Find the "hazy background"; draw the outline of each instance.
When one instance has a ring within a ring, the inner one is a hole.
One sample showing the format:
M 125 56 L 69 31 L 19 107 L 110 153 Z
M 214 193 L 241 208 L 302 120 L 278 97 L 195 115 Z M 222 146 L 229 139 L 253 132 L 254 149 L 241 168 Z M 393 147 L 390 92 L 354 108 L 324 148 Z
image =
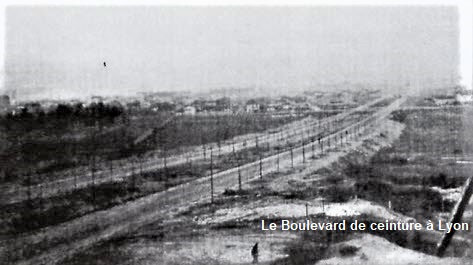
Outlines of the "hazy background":
M 190 90 L 224 87 L 255 87 L 265 91 L 287 91 L 304 88 L 322 88 L 324 84 L 342 84 L 347 86 L 358 83 L 379 87 L 396 88 L 409 86 L 411 91 L 452 84 L 459 76 L 458 10 L 453 7 L 221 7 L 155 7 L 6 7 L 5 90 L 17 90 L 18 99 L 85 97 L 92 94 L 133 94 L 139 91 Z M 108 67 L 102 67 L 105 60 Z

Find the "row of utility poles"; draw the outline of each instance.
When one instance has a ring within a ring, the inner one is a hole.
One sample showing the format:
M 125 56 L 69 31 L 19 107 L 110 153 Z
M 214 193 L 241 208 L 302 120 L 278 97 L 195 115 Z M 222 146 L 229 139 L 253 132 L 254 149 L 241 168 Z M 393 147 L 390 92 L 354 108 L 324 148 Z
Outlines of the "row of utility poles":
M 337 135 L 330 136 L 331 131 L 327 129 L 327 134 L 320 133 L 316 136 L 311 136 L 305 137 L 302 131 L 300 143 L 302 148 L 302 164 L 306 163 L 306 145 L 311 142 L 312 158 L 315 158 L 315 146 L 318 142 L 320 153 L 324 155 L 324 142 L 323 138 L 327 136 L 327 149 L 332 147 L 330 141 L 332 137 L 333 144 L 335 144 L 339 141 L 340 145 L 343 145 L 345 139 L 346 144 L 351 140 L 356 139 L 358 135 L 364 126 L 365 125 L 359 124 L 361 116 L 357 118 L 356 123 L 352 128 L 348 128 Z M 257 151 L 259 159 L 258 168 L 260 180 L 263 178 L 263 153 L 260 144 L 259 137 L 255 135 L 255 147 Z M 214 203 L 214 190 L 213 149 L 214 148 L 210 147 L 210 183 L 211 203 Z M 236 164 L 238 176 L 238 189 L 242 191 L 242 184 L 241 163 L 240 159 L 236 154 L 233 146 L 233 154 L 237 164 Z M 277 172 L 280 172 L 280 154 L 287 150 L 277 145 L 273 147 L 276 152 L 276 162 Z M 286 144 L 289 148 L 291 163 L 291 168 L 294 168 L 294 149 L 295 145 L 287 140 Z M 335 125 L 328 123 L 328 128 L 337 129 L 343 126 L 343 120 L 335 120 Z M 281 131 L 280 140 L 281 144 L 284 140 L 283 133 Z M 269 141 L 267 143 L 267 151 L 271 153 Z M 319 120 L 318 127 L 320 127 L 321 122 Z M 204 160 L 205 158 L 205 145 L 204 147 Z M 311 131 L 315 134 L 315 128 Z M 309 142 L 305 141 L 309 138 Z

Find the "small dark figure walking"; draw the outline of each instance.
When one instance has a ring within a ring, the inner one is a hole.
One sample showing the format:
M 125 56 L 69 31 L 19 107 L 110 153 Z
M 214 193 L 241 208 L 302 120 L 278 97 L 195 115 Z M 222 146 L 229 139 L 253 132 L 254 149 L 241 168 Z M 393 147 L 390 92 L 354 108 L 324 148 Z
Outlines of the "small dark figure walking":
M 251 254 L 253 258 L 253 263 L 258 263 L 258 243 L 257 243 L 252 247 L 251 252 Z

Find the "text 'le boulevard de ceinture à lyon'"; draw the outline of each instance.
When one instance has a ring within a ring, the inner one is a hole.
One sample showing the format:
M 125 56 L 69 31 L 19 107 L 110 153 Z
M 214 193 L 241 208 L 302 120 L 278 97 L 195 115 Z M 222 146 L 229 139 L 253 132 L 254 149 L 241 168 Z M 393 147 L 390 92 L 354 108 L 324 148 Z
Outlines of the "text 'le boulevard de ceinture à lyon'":
M 425 225 L 415 222 L 403 222 L 399 221 L 395 222 L 387 220 L 384 222 L 372 222 L 368 223 L 360 222 L 357 220 L 351 221 L 343 220 L 336 222 L 315 222 L 308 219 L 300 222 L 284 219 L 283 219 L 278 222 L 273 222 L 261 220 L 261 230 L 266 231 L 272 231 L 276 230 L 287 231 L 315 231 L 319 230 L 334 231 L 336 230 L 341 231 L 349 230 L 356 231 L 372 230 L 370 231 L 397 231 L 416 230 L 418 231 L 423 229 L 430 230 L 446 231 L 448 232 L 461 230 L 464 231 L 469 231 L 469 223 L 451 223 L 440 220 L 436 223 L 429 221 Z

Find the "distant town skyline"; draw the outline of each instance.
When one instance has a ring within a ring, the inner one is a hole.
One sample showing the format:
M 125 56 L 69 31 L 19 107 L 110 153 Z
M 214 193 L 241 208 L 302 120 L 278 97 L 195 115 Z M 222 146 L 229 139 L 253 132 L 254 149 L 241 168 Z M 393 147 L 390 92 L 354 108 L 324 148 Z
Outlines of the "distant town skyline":
M 426 89 L 430 86 L 452 84 L 460 78 L 460 62 L 458 12 L 457 7 L 406 7 L 155 7 L 6 7 L 5 90 L 16 90 L 19 98 L 46 98 L 59 99 L 84 97 L 92 95 L 131 95 L 141 91 L 191 91 L 224 87 L 252 87 L 269 91 L 289 92 L 293 89 L 316 87 L 320 84 L 332 84 L 351 83 L 393 88 L 406 87 L 407 82 L 412 90 Z

